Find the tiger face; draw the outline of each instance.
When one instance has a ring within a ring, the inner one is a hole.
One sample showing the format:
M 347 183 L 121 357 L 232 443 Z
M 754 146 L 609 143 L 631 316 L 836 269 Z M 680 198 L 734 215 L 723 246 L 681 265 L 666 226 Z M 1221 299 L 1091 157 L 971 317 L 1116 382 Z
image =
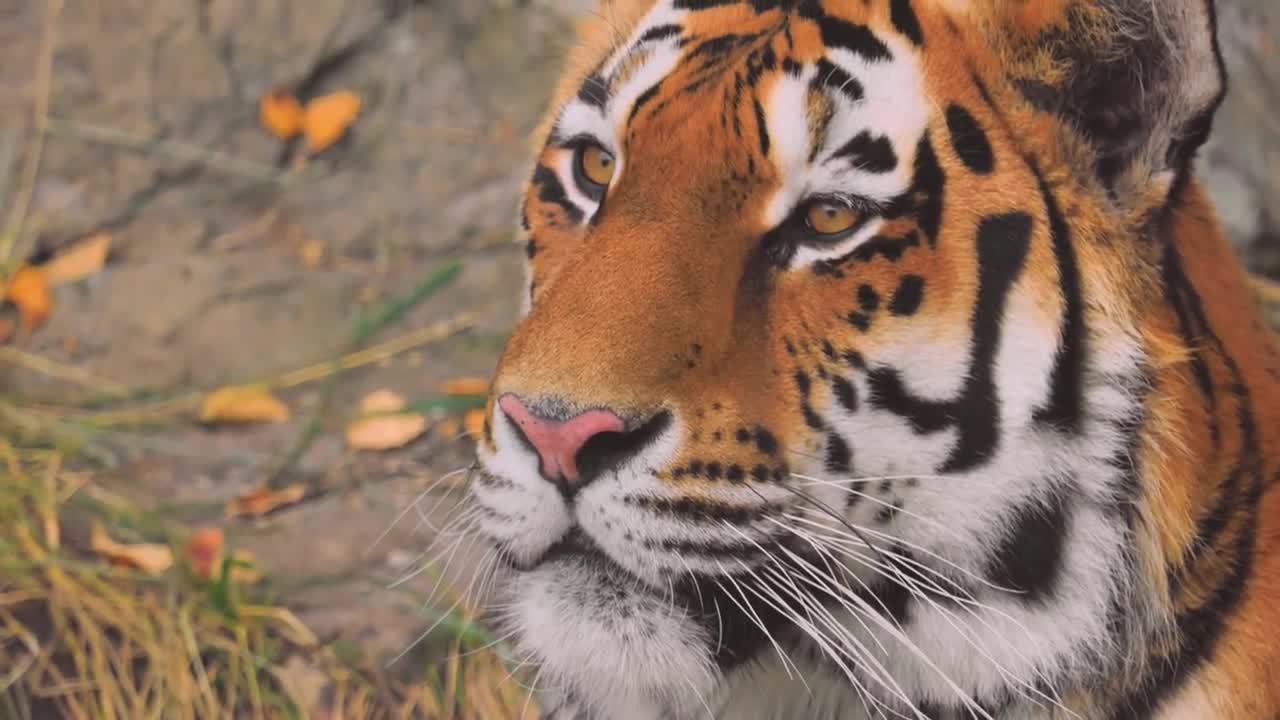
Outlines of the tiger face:
M 640 718 L 803 716 L 824 712 L 980 717 L 1021 707 L 1063 712 L 1082 687 L 1104 687 L 1167 615 L 1136 528 L 1144 495 L 1135 469 L 1155 381 L 1148 298 L 1160 289 L 1151 246 L 1138 242 L 1187 186 L 1186 167 L 1223 88 L 1206 5 L 1186 0 L 1167 13 L 1142 2 L 1007 3 L 918 0 L 606 3 L 585 34 L 551 110 L 520 214 L 529 260 L 524 312 L 498 364 L 471 490 L 481 529 L 507 565 L 497 612 L 523 659 L 536 667 L 547 708 L 571 717 Z M 1112 98 L 1124 85 L 1081 49 L 1124 63 L 1141 50 L 1170 60 L 1144 93 Z M 1173 44 L 1127 48 L 1129 11 L 1162 23 Z M 800 669 L 787 691 L 742 693 Z

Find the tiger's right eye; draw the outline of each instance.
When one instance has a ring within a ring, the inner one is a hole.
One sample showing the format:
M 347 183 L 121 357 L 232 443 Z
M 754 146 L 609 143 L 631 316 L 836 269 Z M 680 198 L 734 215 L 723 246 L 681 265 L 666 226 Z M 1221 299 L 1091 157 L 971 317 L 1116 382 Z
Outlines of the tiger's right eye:
M 595 142 L 585 142 L 576 147 L 574 161 L 574 175 L 580 190 L 589 197 L 597 201 L 602 197 L 614 174 L 616 167 L 616 161 L 613 155 Z
M 820 236 L 829 236 L 843 234 L 855 226 L 860 218 L 860 214 L 849 206 L 827 201 L 817 201 L 810 204 L 805 213 L 805 221 L 810 230 Z

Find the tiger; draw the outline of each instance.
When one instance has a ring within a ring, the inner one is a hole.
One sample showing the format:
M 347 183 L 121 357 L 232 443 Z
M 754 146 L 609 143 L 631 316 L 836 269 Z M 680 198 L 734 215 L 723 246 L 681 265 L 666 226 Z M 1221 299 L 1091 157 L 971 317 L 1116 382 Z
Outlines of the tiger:
M 719 718 L 1162 718 L 1280 719 L 1280 357 L 1194 167 L 1227 86 L 1212 0 L 605 0 L 582 22 L 534 141 L 532 170 L 520 200 L 518 240 L 528 254 L 519 314 L 494 371 L 465 500 L 475 532 L 497 559 L 488 614 L 546 718 L 620 720 Z

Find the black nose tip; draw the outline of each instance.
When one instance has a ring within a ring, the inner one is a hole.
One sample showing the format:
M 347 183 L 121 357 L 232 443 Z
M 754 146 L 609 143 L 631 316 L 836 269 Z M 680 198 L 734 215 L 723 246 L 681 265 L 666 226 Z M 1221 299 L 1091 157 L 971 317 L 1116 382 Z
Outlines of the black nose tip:
M 605 473 L 614 470 L 624 465 L 652 444 L 672 423 L 672 414 L 667 411 L 661 411 L 632 429 L 625 429 L 620 432 L 606 432 L 593 436 L 579 450 L 576 457 L 578 469 L 583 480 L 578 485 L 583 486 Z

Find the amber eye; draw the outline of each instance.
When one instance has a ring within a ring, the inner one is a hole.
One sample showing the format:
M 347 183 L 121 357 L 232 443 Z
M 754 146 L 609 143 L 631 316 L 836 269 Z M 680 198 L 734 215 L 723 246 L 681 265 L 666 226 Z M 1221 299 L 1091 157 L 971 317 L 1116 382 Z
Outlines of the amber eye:
M 577 178 L 584 192 L 593 197 L 598 197 L 609 184 L 614 174 L 616 163 L 613 155 L 600 146 L 594 143 L 586 143 L 579 146 L 576 155 Z
M 845 205 L 826 201 L 820 201 L 810 204 L 805 213 L 805 222 L 812 231 L 819 235 L 835 235 L 843 233 L 853 228 L 859 219 L 859 212 Z

